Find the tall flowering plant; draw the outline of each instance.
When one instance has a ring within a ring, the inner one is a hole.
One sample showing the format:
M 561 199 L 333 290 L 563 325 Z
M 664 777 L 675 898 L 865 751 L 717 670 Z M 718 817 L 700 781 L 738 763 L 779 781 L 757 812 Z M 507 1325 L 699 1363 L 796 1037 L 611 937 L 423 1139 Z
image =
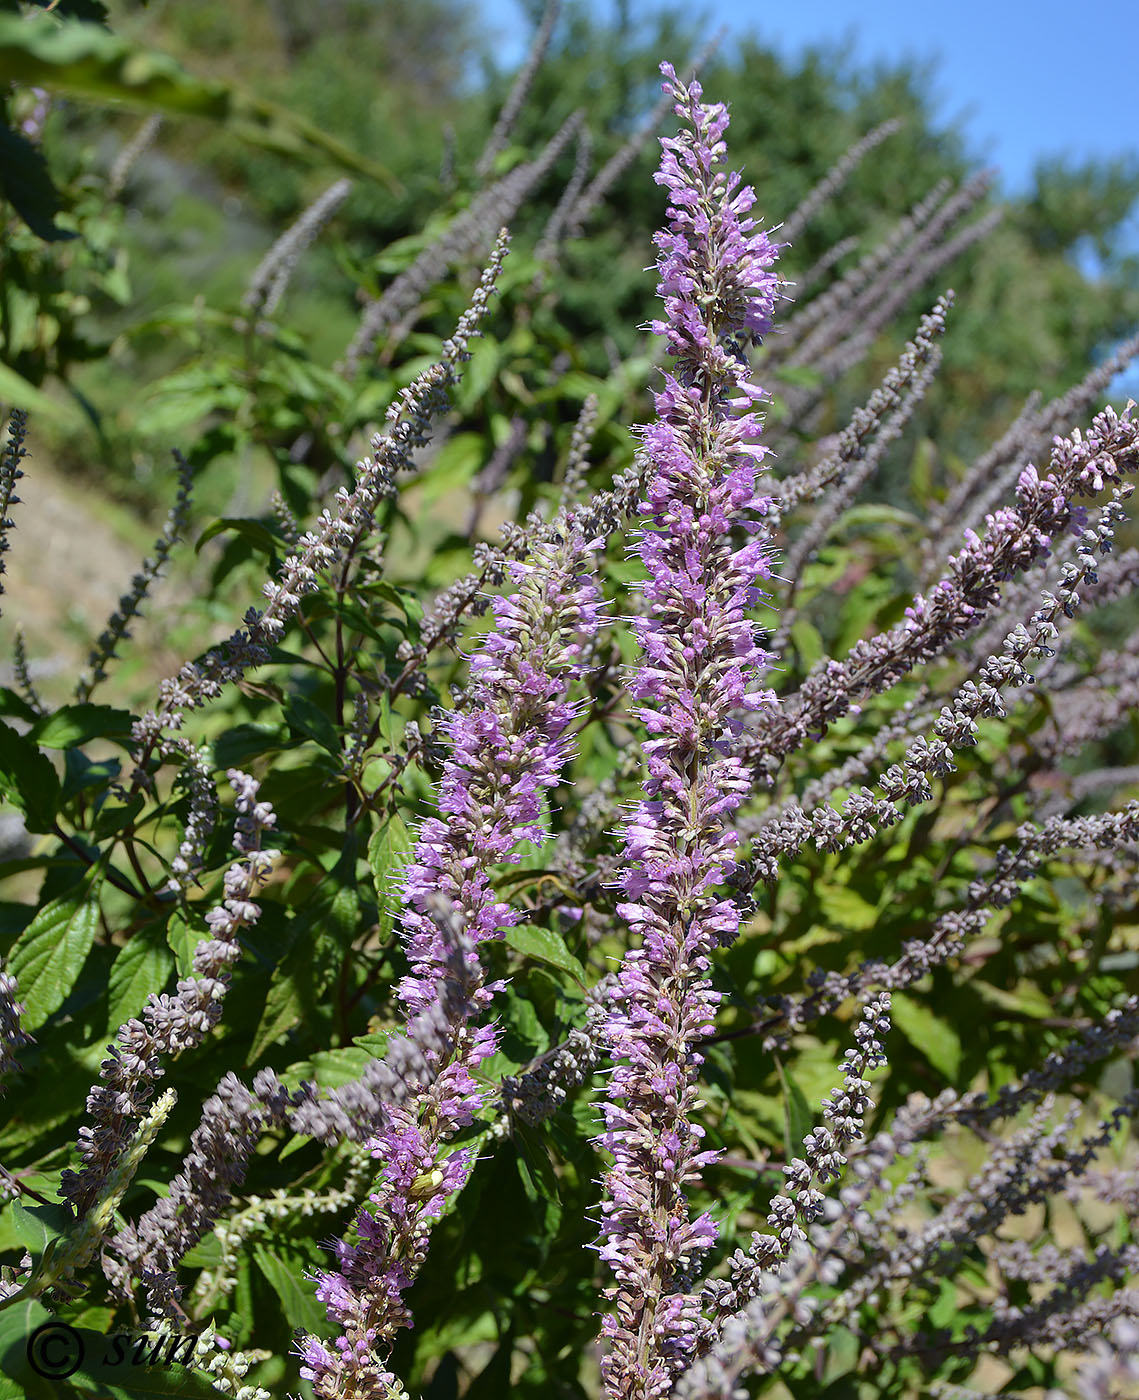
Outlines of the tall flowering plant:
M 466 707 L 450 717 L 447 736 L 450 748 L 438 799 L 439 816 L 426 819 L 402 882 L 402 933 L 410 971 L 400 984 L 399 997 L 407 1008 L 406 1037 L 424 1049 L 428 1073 L 406 1103 L 387 1106 L 382 1128 L 368 1145 L 381 1172 L 378 1186 L 355 1220 L 355 1240 L 336 1244 L 337 1269 L 319 1274 L 316 1293 L 339 1332 L 332 1347 L 311 1336 L 301 1342 L 302 1371 L 320 1397 L 380 1400 L 399 1394 L 398 1382 L 383 1362 L 397 1330 L 412 1321 L 403 1297 L 426 1257 L 430 1228 L 469 1177 L 476 1151 L 470 1146 L 451 1147 L 454 1136 L 476 1119 L 491 1093 L 478 1079 L 480 1066 L 498 1049 L 501 1031 L 481 1018 L 505 983 L 489 979 L 479 951 L 519 922 L 519 912 L 497 897 L 490 878 L 496 866 L 519 861 L 519 842 L 544 839 L 543 795 L 558 782 L 573 749 L 569 731 L 578 707 L 567 695 L 568 684 L 582 675 L 581 651 L 601 623 L 599 595 L 585 570 L 592 546 L 570 522 L 566 540 L 511 568 L 520 589 L 492 602 L 496 625 L 470 663 L 473 680 Z
M 694 1349 L 699 1328 L 699 1296 L 686 1288 L 717 1233 L 707 1213 L 691 1219 L 686 1189 L 716 1154 L 701 1150 L 697 1041 L 711 1031 L 719 998 L 708 975 L 713 950 L 738 934 L 737 906 L 716 893 L 731 865 L 737 836 L 725 823 L 750 790 L 750 777 L 732 750 L 741 711 L 764 709 L 773 696 L 756 685 L 769 660 L 747 611 L 763 597 L 757 583 L 770 575 L 770 542 L 761 520 L 770 503 L 755 490 L 762 390 L 752 383 L 744 349 L 769 329 L 777 293 L 776 246 L 750 217 L 755 192 L 723 168 L 728 113 L 722 104 L 702 105 L 700 83 L 685 84 L 663 63 L 665 86 L 684 125 L 678 137 L 663 139 L 658 181 L 669 192 L 668 226 L 656 236 L 664 319 L 652 322 L 674 359 L 655 401 L 658 418 L 642 431 L 651 471 L 641 513 L 647 522 L 634 548 L 646 567 L 647 614 L 632 623 L 643 656 L 627 684 L 646 732 L 644 794 L 625 826 L 619 914 L 640 938 L 624 957 L 601 1033 L 615 1061 L 600 1143 L 614 1158 L 605 1182 L 600 1253 L 616 1277 L 603 1330 L 610 1346 L 602 1370 L 608 1395 L 649 1400 L 665 1395 Z
M 1139 1106 L 1138 947 L 1139 773 L 1113 761 L 1135 747 L 1139 646 L 1095 613 L 1139 587 L 1139 550 L 1113 551 L 1139 467 L 1134 406 L 1076 428 L 1139 338 L 1049 405 L 1033 402 L 954 485 L 910 483 L 922 516 L 855 504 L 935 378 L 955 298 L 946 290 L 880 384 L 827 444 L 811 440 L 831 388 L 916 288 L 992 226 L 993 213 L 954 233 L 987 184 L 939 185 L 847 272 L 842 245 L 782 285 L 749 188 L 725 168 L 726 112 L 665 64 L 663 92 L 682 129 L 661 144 L 667 225 L 655 236 L 667 366 L 651 423 L 628 435 L 581 339 L 542 372 L 560 252 L 649 136 L 644 127 L 590 180 L 592 114 L 573 114 L 538 159 L 518 164 L 508 132 L 556 24 L 556 3 L 476 170 L 496 176 L 386 288 L 370 287 L 354 348 L 316 378 L 282 494 L 258 521 L 217 521 L 274 561 L 263 608 L 164 683 L 147 714 L 91 702 L 190 520 L 198 448 L 179 460 L 178 504 L 64 704 L 20 640 L 0 703 L 0 819 L 0 874 L 44 879 L 37 898 L 0 902 L 0 1077 L 9 1076 L 0 1150 L 0 1393 L 227 1395 L 262 1400 L 296 1389 L 319 1400 L 741 1400 L 742 1395 L 872 1396 L 1107 1395 L 1131 1379 L 1139 1296 Z M 237 312 L 249 406 L 285 432 L 270 368 L 303 352 L 276 324 L 297 260 L 348 192 L 339 181 L 269 250 Z M 199 1375 L 107 1370 L 111 1337 L 143 1324 L 192 1334 Z M 511 219 L 577 137 L 573 174 L 528 263 L 524 219 L 503 276 Z M 486 268 L 430 366 L 418 326 L 461 287 L 429 288 L 493 242 Z M 303 480 L 376 416 L 387 392 L 386 427 L 324 506 L 304 499 Z M 434 534 L 412 504 L 471 468 L 467 533 Z M 17 412 L 0 447 L 0 575 L 25 455 L 26 422 Z M 792 236 L 892 126 L 858 144 L 781 227 Z M 781 582 L 775 668 L 757 632 L 777 547 Z M 757 359 L 781 406 L 767 417 L 748 366 L 780 299 L 782 326 Z M 523 502 L 494 545 L 475 536 L 503 487 Z M 601 630 L 604 597 L 642 577 L 629 625 Z M 79 1339 L 80 1369 L 54 1383 L 60 1321 Z M 234 860 L 224 852 L 224 772 L 234 791 Z M 472 352 L 491 311 L 518 324 Z M 17 20 L 17 29 L 47 66 L 53 45 Z M 628 566 L 606 557 L 609 539 L 632 541 Z M 382 331 L 382 365 L 355 372 Z M 494 443 L 467 430 L 484 407 Z

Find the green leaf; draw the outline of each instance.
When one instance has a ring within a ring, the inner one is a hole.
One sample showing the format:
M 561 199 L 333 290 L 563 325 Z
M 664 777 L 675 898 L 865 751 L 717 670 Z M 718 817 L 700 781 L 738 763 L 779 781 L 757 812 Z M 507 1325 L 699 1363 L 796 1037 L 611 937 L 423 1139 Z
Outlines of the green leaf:
M 860 932 L 874 927 L 878 920 L 878 909 L 848 886 L 825 884 L 817 888 L 816 894 L 823 919 L 832 926 L 847 932 Z
M 485 400 L 487 392 L 497 376 L 503 359 L 503 348 L 493 340 L 481 338 L 471 346 L 469 362 L 463 369 L 461 380 L 454 393 L 456 405 L 461 412 L 468 412 Z M 487 458 L 493 450 L 493 445 L 484 445 L 482 451 Z
M 912 1045 L 921 1052 L 948 1082 L 954 1083 L 961 1066 L 962 1047 L 960 1038 L 950 1025 L 904 993 L 892 992 L 892 1021 Z
M 506 931 L 503 939 L 509 947 L 522 954 L 567 972 L 582 986 L 586 986 L 585 970 L 579 960 L 570 952 L 561 936 L 553 930 L 524 926 L 517 926 Z
M 92 946 L 99 924 L 98 893 L 102 878 L 100 874 L 85 880 L 79 889 L 52 900 L 44 906 L 17 940 L 10 953 L 8 970 L 18 981 L 20 998 L 26 1008 L 22 1020 L 27 1030 L 34 1030 L 61 1006 L 78 978 Z
M 778 378 L 782 381 L 793 386 L 803 388 L 814 388 L 821 387 L 823 380 L 819 370 L 808 366 L 787 365 L 780 368 Z
M 393 812 L 387 824 L 373 833 L 369 841 L 368 855 L 379 906 L 379 936 L 386 941 L 394 922 L 396 907 L 396 881 L 412 850 L 411 835 L 401 816 Z
M 864 503 L 849 508 L 843 515 L 842 520 L 844 525 L 854 526 L 884 524 L 895 527 L 900 536 L 904 530 L 911 530 L 921 523 L 912 512 L 884 503 Z
M 61 792 L 65 803 L 80 792 L 95 788 L 105 789 L 121 773 L 121 763 L 116 759 L 90 760 L 82 750 L 77 748 L 65 750 L 64 773 Z M 146 799 L 137 797 L 128 804 L 100 804 L 97 825 L 88 833 L 94 840 L 101 840 L 104 836 L 118 831 L 142 809 Z
M 263 724 L 245 723 L 234 726 L 218 736 L 213 742 L 213 763 L 219 768 L 244 765 L 250 758 L 280 749 L 287 739 L 284 727 L 278 724 Z
M 165 941 L 165 931 L 157 924 L 151 924 L 136 933 L 120 951 L 110 971 L 109 990 L 108 1033 L 112 1033 L 127 1020 L 137 1015 L 145 1005 L 151 993 L 160 993 L 174 968 L 174 959 Z
M 283 1074 L 283 1081 L 292 1086 L 299 1086 L 302 1081 L 313 1080 L 322 1087 L 338 1088 L 359 1078 L 377 1057 L 367 1048 L 353 1046 L 315 1053 L 311 1059 L 292 1064 Z
M 256 1264 L 279 1298 L 286 1321 L 294 1328 L 302 1328 L 309 1333 L 319 1334 L 326 1325 L 325 1309 L 317 1299 L 313 1290 L 304 1280 L 303 1273 L 311 1262 L 296 1255 L 287 1259 L 261 1245 L 254 1245 L 253 1256 Z
M 129 739 L 134 720 L 129 711 L 92 704 L 77 704 L 62 707 L 54 713 L 39 720 L 28 735 L 45 748 L 69 749 L 98 738 L 116 741 Z
M 11 1392 L 22 1400 L 54 1400 L 58 1393 L 58 1387 L 37 1374 L 28 1361 L 28 1343 L 39 1328 L 52 1321 L 52 1314 L 36 1299 L 20 1298 L 0 1312 L 0 1377 L 17 1388 Z M 10 1392 L 0 1390 L 0 1396 L 5 1396 Z
M 950 1327 L 959 1313 L 958 1292 L 956 1284 L 953 1280 L 946 1278 L 940 1281 L 938 1298 L 926 1311 L 925 1316 L 930 1326 L 938 1330 Z
M 389 1037 L 389 1032 L 371 1032 L 353 1038 L 353 1047 L 364 1050 L 372 1060 L 382 1060 L 387 1052 Z
M 243 538 L 258 552 L 268 559 L 274 559 L 280 550 L 280 542 L 259 520 L 244 518 L 224 517 L 216 520 L 203 530 L 195 544 L 195 554 L 199 553 L 208 542 L 222 534 L 231 533 Z
M 288 949 L 274 972 L 247 1062 L 260 1061 L 268 1047 L 303 1020 L 317 1026 L 328 1011 L 321 998 L 335 976 L 336 968 L 359 930 L 360 903 L 356 885 L 357 850 L 355 836 L 350 836 L 335 867 L 329 871 L 290 928 Z
M 37 833 L 51 832 L 60 804 L 61 796 L 59 778 L 51 761 L 28 736 L 22 736 L 6 724 L 0 722 L 0 794 L 23 813 L 28 830 Z
M 480 433 L 462 432 L 451 437 L 433 457 L 423 473 L 422 482 L 422 504 L 428 505 L 452 490 L 466 486 L 485 463 L 489 454 L 484 437 Z
M 20 1239 L 35 1259 L 43 1256 L 51 1241 L 69 1235 L 74 1230 L 74 1221 L 70 1211 L 61 1203 L 26 1206 L 19 1200 L 12 1204 L 12 1223 Z
M 187 909 L 177 909 L 171 915 L 166 926 L 166 942 L 174 956 L 176 970 L 179 977 L 188 977 L 192 971 L 194 953 L 199 943 L 210 936 L 209 928 L 202 916 Z
M 187 1400 L 217 1400 L 219 1393 L 202 1372 L 176 1364 L 168 1365 L 162 1359 L 150 1364 L 149 1357 L 153 1355 L 166 1358 L 174 1339 L 159 1333 L 152 1341 L 143 1343 L 140 1351 L 136 1353 L 140 1340 L 135 1334 L 113 1333 L 109 1336 L 84 1329 L 76 1329 L 84 1347 L 84 1361 L 72 1378 L 77 1388 L 91 1386 L 99 1397 L 108 1397 L 112 1400 L 157 1400 L 161 1397 L 183 1397 Z M 186 1354 L 187 1346 L 183 1344 L 176 1349 L 179 1357 Z
M 1026 979 L 1019 980 L 1012 991 L 998 987 L 980 978 L 975 978 L 968 984 L 983 1000 L 1009 1013 L 1035 1019 L 1052 1016 L 1055 1010 L 1048 998 L 1036 984 Z M 1105 968 L 1108 959 L 1101 959 L 1100 968 Z
M 75 422 L 75 410 L 64 400 L 57 401 L 33 385 L 9 366 L 0 362 L 0 398 L 9 404 L 53 418 L 61 418 L 66 422 Z M 0 166 L 3 162 L 3 155 L 0 149 Z
M 38 717 L 37 712 L 13 690 L 7 687 L 0 687 L 0 716 L 8 716 L 18 718 L 30 724 L 34 723 Z M 0 399 L 9 398 L 4 392 L 2 383 L 0 383 Z
M 291 155 L 312 158 L 318 155 L 400 193 L 403 187 L 384 167 L 353 152 L 315 126 L 272 103 L 223 82 L 199 80 L 166 55 L 155 53 L 93 24 L 71 23 L 61 25 L 49 17 L 28 18 L 0 15 L 0 83 L 37 86 L 91 100 L 116 102 L 221 122 L 248 142 Z
M 291 730 L 303 739 L 310 739 L 331 754 L 337 755 L 341 753 L 337 730 L 331 718 L 313 702 L 301 695 L 291 695 L 284 705 L 285 720 Z
M 50 9 L 58 15 L 76 19 L 105 23 L 107 18 L 107 7 L 99 0 L 32 0 L 43 9 Z M 149 0 L 142 0 L 144 5 Z
M 801 1088 L 787 1067 L 778 1058 L 776 1062 L 783 1092 L 785 1146 L 788 1160 L 802 1155 L 804 1140 L 816 1127 L 816 1115 Z
M 53 183 L 45 160 L 38 147 L 20 133 L 0 121 L 0 195 L 10 203 L 32 232 L 45 241 L 60 241 L 74 238 L 76 233 L 63 230 L 56 225 L 55 219 L 61 208 L 59 195 Z M 32 407 L 25 401 L 16 399 L 20 407 Z
M 537 1131 L 520 1122 L 514 1122 L 511 1135 L 518 1152 L 517 1165 L 526 1193 L 530 1200 L 537 1203 L 560 1202 L 561 1194 L 557 1177 L 547 1146 Z
M 166 376 L 151 389 L 135 420 L 135 430 L 144 436 L 170 435 L 182 431 L 212 413 L 237 414 L 245 398 L 245 392 L 230 363 L 223 357 L 215 355 L 207 364 L 193 363 Z
M 800 618 L 792 625 L 789 635 L 803 667 L 810 668 L 823 656 L 825 648 L 820 634 L 817 628 L 804 618 Z

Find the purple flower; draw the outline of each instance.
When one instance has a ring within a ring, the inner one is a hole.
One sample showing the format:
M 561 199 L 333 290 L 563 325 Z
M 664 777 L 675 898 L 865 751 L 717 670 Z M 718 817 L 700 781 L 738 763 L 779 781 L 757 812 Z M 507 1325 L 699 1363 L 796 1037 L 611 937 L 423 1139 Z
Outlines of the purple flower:
M 602 1326 L 611 1346 L 602 1368 L 607 1395 L 645 1400 L 666 1394 L 690 1355 L 700 1320 L 699 1298 L 685 1291 L 684 1280 L 717 1237 L 710 1217 L 689 1218 L 686 1188 L 717 1154 L 702 1150 L 703 1129 L 692 1120 L 698 1105 L 696 1041 L 712 1027 L 719 998 L 708 978 L 711 953 L 739 930 L 735 907 L 714 892 L 730 869 L 736 836 L 724 824 L 750 788 L 748 774 L 729 748 L 740 726 L 733 712 L 770 705 L 771 695 L 753 687 L 769 660 L 745 611 L 762 597 L 756 581 L 769 576 L 769 547 L 760 520 L 769 503 L 755 495 L 759 388 L 749 382 L 744 348 L 770 326 L 778 279 L 770 269 L 777 250 L 747 216 L 755 194 L 720 169 L 727 115 L 723 105 L 701 106 L 699 84 L 684 87 L 668 64 L 661 67 L 686 129 L 666 141 L 657 180 L 670 192 L 669 227 L 655 237 L 665 319 L 654 323 L 676 360 L 656 398 L 657 420 L 642 432 L 654 466 L 641 512 L 648 520 L 635 548 L 647 568 L 648 616 L 633 621 L 644 658 L 628 684 L 647 732 L 645 795 L 625 825 L 624 901 L 616 909 L 642 936 L 620 969 L 603 1033 L 616 1061 L 600 1142 L 615 1158 L 605 1183 L 600 1254 L 613 1269 L 612 1310 Z M 735 548 L 735 529 L 753 537 Z
M 438 797 L 439 817 L 425 820 L 402 882 L 402 935 L 410 967 L 398 990 L 407 1010 L 407 1037 L 420 1045 L 433 1077 L 401 1104 L 386 1106 L 384 1126 L 369 1144 L 381 1167 L 380 1182 L 356 1221 L 356 1243 L 336 1243 L 336 1271 L 318 1276 L 317 1293 L 340 1332 L 334 1350 L 306 1338 L 300 1345 L 306 1374 L 318 1396 L 387 1395 L 395 1383 L 376 1355 L 411 1318 L 402 1298 L 426 1257 L 430 1226 L 465 1183 L 473 1166 L 473 1152 L 446 1146 L 458 1130 L 472 1123 L 491 1093 L 475 1079 L 480 1065 L 498 1049 L 498 1027 L 475 1024 L 504 984 L 486 979 L 478 948 L 518 923 L 520 913 L 496 897 L 490 877 L 496 866 L 520 861 L 519 843 L 545 837 L 542 796 L 557 783 L 573 749 L 569 729 L 578 709 L 567 697 L 568 684 L 582 673 L 582 642 L 600 626 L 601 600 L 584 569 L 594 545 L 572 530 L 567 540 L 539 552 L 531 562 L 509 565 L 520 590 L 493 603 L 497 626 L 471 661 L 470 703 L 446 722 L 450 748 Z M 445 1024 L 440 1038 L 439 1007 Z

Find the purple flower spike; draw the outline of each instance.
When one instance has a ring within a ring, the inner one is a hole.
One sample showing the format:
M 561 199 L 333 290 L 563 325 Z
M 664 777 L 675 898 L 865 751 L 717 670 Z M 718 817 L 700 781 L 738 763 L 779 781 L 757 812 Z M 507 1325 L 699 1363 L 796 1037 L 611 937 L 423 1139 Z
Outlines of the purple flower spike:
M 402 880 L 402 936 L 411 969 L 398 990 L 407 1010 L 407 1036 L 422 1046 L 433 1077 L 403 1104 L 388 1106 L 384 1128 L 369 1144 L 382 1169 L 378 1187 L 356 1218 L 356 1241 L 336 1244 L 337 1270 L 317 1277 L 317 1294 L 340 1333 L 333 1347 L 307 1337 L 300 1344 L 304 1375 L 324 1400 L 381 1400 L 403 1393 L 382 1362 L 396 1330 L 412 1323 L 403 1298 L 426 1257 L 430 1227 L 465 1183 L 474 1164 L 471 1151 L 446 1147 L 457 1131 L 473 1122 L 491 1093 L 474 1076 L 498 1046 L 498 1028 L 477 1022 L 503 984 L 486 979 L 478 948 L 518 923 L 519 912 L 497 899 L 490 879 L 495 866 L 520 862 L 519 842 L 546 837 L 541 798 L 557 783 L 573 749 L 569 730 L 579 708 L 566 697 L 569 684 L 583 673 L 583 641 L 594 636 L 601 622 L 601 600 L 585 569 L 598 541 L 588 542 L 574 529 L 571 516 L 568 539 L 511 568 L 519 592 L 493 601 L 496 627 L 470 662 L 469 704 L 447 720 L 450 749 L 438 797 L 439 817 L 426 820 Z M 439 1008 L 445 1021 L 441 1050 L 439 1044 Z
M 603 1030 L 615 1061 L 600 1142 L 615 1158 L 605 1183 L 600 1252 L 617 1278 L 603 1330 L 611 1345 L 602 1367 L 607 1396 L 644 1400 L 665 1396 L 691 1355 L 700 1321 L 699 1298 L 684 1287 L 717 1234 L 709 1216 L 690 1219 L 685 1188 L 717 1154 L 701 1150 L 703 1129 L 691 1120 L 698 1107 L 696 1040 L 711 1028 L 719 998 L 708 978 L 711 953 L 738 933 L 737 910 L 714 892 L 731 865 L 735 839 L 724 823 L 750 789 L 748 773 L 728 749 L 740 726 L 732 712 L 771 705 L 771 694 L 753 687 L 769 660 L 745 611 L 762 597 L 756 582 L 770 576 L 769 547 L 759 520 L 770 504 L 755 495 L 760 419 L 752 408 L 763 392 L 749 381 L 744 349 L 770 326 L 778 280 L 770 269 L 778 250 L 748 217 L 755 194 L 720 169 L 728 117 L 723 105 L 701 106 L 699 85 L 683 86 L 667 63 L 661 69 L 685 126 L 676 139 L 665 139 L 657 180 L 670 192 L 669 227 L 655 237 L 666 319 L 654 323 L 676 360 L 656 398 L 657 420 L 642 432 L 654 466 L 641 512 L 648 520 L 635 548 L 647 568 L 648 616 L 633 621 L 644 658 L 629 683 L 647 732 L 645 796 L 625 824 L 622 916 L 641 934 L 641 944 L 626 955 Z M 731 536 L 736 528 L 752 538 L 737 549 Z

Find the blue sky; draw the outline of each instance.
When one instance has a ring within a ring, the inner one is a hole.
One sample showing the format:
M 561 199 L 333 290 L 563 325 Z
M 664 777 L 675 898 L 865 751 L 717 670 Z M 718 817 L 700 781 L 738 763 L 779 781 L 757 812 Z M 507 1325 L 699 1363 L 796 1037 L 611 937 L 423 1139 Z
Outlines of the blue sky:
M 708 33 L 723 24 L 734 34 L 752 32 L 782 52 L 794 53 L 806 45 L 851 40 L 856 61 L 893 60 L 909 55 L 940 60 L 934 87 L 937 110 L 947 120 L 961 117 L 977 158 L 998 167 L 1010 192 L 1023 190 L 1040 155 L 1107 156 L 1139 151 L 1139 74 L 1136 57 L 1139 4 L 1122 0 L 929 0 L 804 0 L 762 5 L 746 0 L 686 0 L 685 9 L 709 15 Z M 504 63 L 518 60 L 530 33 L 518 0 L 478 0 L 490 35 L 496 36 Z M 659 8 L 649 0 L 629 0 L 635 17 Z M 612 14 L 612 0 L 590 0 L 597 14 Z

